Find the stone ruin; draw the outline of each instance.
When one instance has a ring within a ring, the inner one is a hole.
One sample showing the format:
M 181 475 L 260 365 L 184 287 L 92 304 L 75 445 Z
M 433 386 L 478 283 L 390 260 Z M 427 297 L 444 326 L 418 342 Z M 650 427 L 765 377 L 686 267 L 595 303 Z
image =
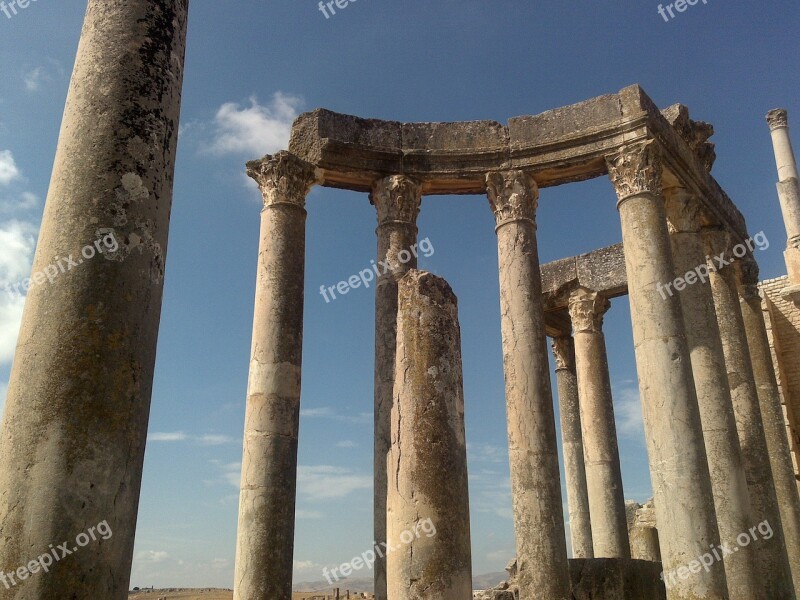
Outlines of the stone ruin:
M 417 241 L 416 219 L 425 195 L 487 195 L 487 225 L 497 233 L 509 452 L 517 555 L 511 584 L 488 595 L 534 600 L 667 598 L 671 600 L 793 600 L 800 585 L 800 506 L 772 353 L 764 318 L 756 264 L 744 218 L 710 173 L 715 158 L 710 125 L 692 120 L 681 104 L 660 111 L 638 85 L 608 95 L 543 113 L 498 122 L 410 123 L 364 119 L 320 109 L 297 118 L 288 150 L 247 164 L 264 197 L 245 433 L 234 595 L 237 600 L 290 600 L 302 353 L 306 196 L 315 184 L 367 193 L 377 212 L 378 260 L 389 265 L 376 286 L 375 439 L 375 539 L 379 544 L 427 516 L 438 520 L 436 536 L 414 539 L 404 552 L 378 558 L 374 574 L 378 599 L 467 599 L 471 570 L 460 348 L 456 297 L 443 280 L 417 271 L 415 257 L 401 258 Z M 0 589 L 1 599 L 99 598 L 121 600 L 127 596 L 158 330 L 183 68 L 188 0 L 89 0 L 33 270 L 113 224 L 120 252 L 29 293 L 11 377 L 0 447 L 0 528 L 3 534 L 0 569 L 27 563 L 30 553 L 107 519 L 114 537 L 86 548 L 20 588 Z M 629 297 L 654 502 L 626 514 L 602 322 L 616 297 Z M 538 259 L 536 209 L 549 187 L 606 175 L 616 196 L 622 231 L 622 244 L 541 266 Z M 788 232 L 787 283 L 781 295 L 794 303 L 800 279 L 800 194 L 785 110 L 768 115 L 780 174 L 779 194 Z M 573 554 L 567 559 L 553 403 L 546 340 L 550 336 L 555 353 Z M 765 521 L 775 534 L 697 570 L 696 561 Z M 688 275 L 701 266 L 710 285 L 693 285 Z M 712 269 L 708 258 L 722 255 L 738 259 Z M 415 513 L 410 498 L 419 499 L 428 515 Z

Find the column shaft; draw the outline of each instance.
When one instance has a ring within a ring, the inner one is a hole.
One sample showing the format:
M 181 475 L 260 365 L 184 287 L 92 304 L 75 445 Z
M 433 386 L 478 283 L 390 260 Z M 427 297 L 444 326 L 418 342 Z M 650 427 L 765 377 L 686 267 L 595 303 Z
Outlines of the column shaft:
M 721 542 L 732 548 L 737 547 L 737 536 L 756 524 L 751 507 L 731 396 L 719 328 L 711 289 L 707 281 L 706 256 L 703 238 L 700 232 L 701 217 L 699 203 L 685 189 L 673 187 L 666 190 L 667 205 L 672 253 L 677 276 L 704 274 L 701 280 L 693 279 L 680 291 L 668 288 L 669 295 L 675 294 L 680 300 L 685 326 L 699 408 Z M 759 574 L 756 558 L 757 546 L 747 546 L 723 558 L 731 600 L 750 600 L 765 599 L 763 579 Z
M 594 554 L 595 558 L 630 558 L 630 546 L 628 536 L 620 462 L 605 340 L 602 330 L 602 319 L 610 304 L 607 299 L 589 290 L 579 289 L 570 296 L 569 309 L 574 330 L 575 354 L 585 461 L 591 519 Z
M 387 556 L 387 583 L 389 600 L 443 600 L 472 598 L 471 548 L 460 331 L 456 298 L 446 281 L 430 274 L 414 270 L 407 273 L 399 282 L 398 299 L 397 351 L 392 419 L 392 445 L 388 458 L 388 471 L 391 475 L 387 501 L 388 533 L 389 548 L 397 548 Z
M 552 346 L 556 364 L 556 375 L 559 400 L 561 431 L 568 504 L 569 520 L 573 558 L 594 558 L 587 483 L 585 466 L 575 357 L 574 342 L 571 334 L 566 334 L 553 339 Z
M 0 571 L 11 572 L 66 540 L 72 549 L 77 536 L 104 522 L 114 535 L 94 541 L 15 587 L 0 586 L 2 600 L 30 598 L 98 598 L 118 600 L 127 599 L 159 326 L 183 74 L 188 0 L 89 1 L 68 94 L 32 272 L 49 272 L 69 255 L 81 264 L 29 289 L 8 389 L 0 448 L 0 530 L 3 540 L 0 550 Z
M 787 247 L 784 254 L 787 270 L 792 287 L 792 295 L 797 295 L 797 288 L 800 284 L 800 182 L 794 153 L 789 133 L 787 110 L 777 109 L 768 113 L 767 118 L 770 127 L 779 179 L 777 186 L 779 199 L 783 218 L 787 233 Z
M 409 270 L 417 267 L 416 254 L 410 251 L 417 241 L 416 219 L 421 205 L 421 188 L 418 183 L 404 176 L 390 176 L 375 182 L 370 199 L 376 208 L 378 217 L 377 240 L 378 246 L 377 251 L 379 275 L 376 288 L 375 329 L 374 419 L 374 535 L 377 545 L 387 541 L 387 458 L 391 445 L 391 424 L 396 346 L 397 298 L 397 281 Z M 386 558 L 378 556 L 374 566 L 375 600 L 386 600 L 387 587 L 386 574 Z
M 635 350 L 651 474 L 664 569 L 667 578 L 678 569 L 706 553 L 710 546 L 718 544 L 719 540 L 702 430 L 680 304 L 676 297 L 661 298 L 656 284 L 672 281 L 675 271 L 672 259 L 661 187 L 661 163 L 652 142 L 640 142 L 629 146 L 607 159 L 610 175 L 618 196 L 631 308 Z M 668 592 L 669 600 L 703 598 L 721 600 L 727 599 L 727 589 L 723 565 L 714 563 L 707 572 L 691 573 L 685 578 L 670 578 Z
M 778 389 L 762 308 L 762 299 L 759 294 L 757 268 L 753 261 L 748 268 L 743 265 L 742 271 L 746 274 L 744 284 L 741 288 L 740 302 L 756 388 L 780 514 L 784 537 L 795 590 L 800 590 L 800 500 L 786 430 L 784 413 Z
M 570 597 L 570 589 L 552 394 L 551 390 L 544 324 L 541 281 L 536 234 L 535 214 L 539 190 L 533 178 L 521 171 L 492 172 L 487 175 L 488 196 L 495 215 L 497 227 L 501 314 L 512 494 L 516 540 L 519 593 L 523 600 L 565 600 Z
M 288 152 L 248 163 L 248 174 L 258 182 L 264 197 L 261 225 L 251 358 L 246 410 L 234 586 L 234 600 L 291 600 L 302 354 L 305 250 L 305 197 L 314 181 L 314 170 Z
M 754 378 L 739 300 L 735 270 L 731 265 L 711 272 L 710 279 L 727 371 L 727 378 L 730 388 L 754 520 L 753 526 L 766 520 L 775 532 L 771 539 L 761 539 L 754 548 L 759 573 L 771 575 L 762 578 L 768 600 L 781 600 L 794 598 L 792 578 L 785 546 L 780 514 Z M 705 232 L 708 254 L 729 256 L 727 233 L 709 230 Z

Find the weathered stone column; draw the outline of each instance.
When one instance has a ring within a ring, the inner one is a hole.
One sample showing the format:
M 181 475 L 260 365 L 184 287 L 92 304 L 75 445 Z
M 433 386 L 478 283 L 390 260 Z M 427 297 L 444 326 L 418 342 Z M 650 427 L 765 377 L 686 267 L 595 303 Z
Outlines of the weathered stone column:
M 388 458 L 388 471 L 391 475 L 387 501 L 388 539 L 389 547 L 395 549 L 387 555 L 388 600 L 436 600 L 469 599 L 472 595 L 471 548 L 460 331 L 456 297 L 444 279 L 412 269 L 399 281 L 398 296 L 397 341 L 395 380 L 391 425 L 392 444 Z
M 33 266 L 36 282 L 28 294 L 8 389 L 0 448 L 0 570 L 11 573 L 64 541 L 71 552 L 77 537 L 105 521 L 114 536 L 92 542 L 34 575 L 17 578 L 16 586 L 0 586 L 1 599 L 94 598 L 117 600 L 127 599 L 161 308 L 184 61 L 188 0 L 132 0 L 126 1 L 90 0 L 68 93 L 52 175 Z M 66 256 L 76 264 L 47 280 L 57 263 L 66 266 Z
M 638 560 L 645 560 L 653 562 L 661 562 L 661 556 L 658 532 L 653 501 L 649 500 L 644 506 L 632 501 L 626 501 L 626 512 L 631 552 L 631 558 Z
M 770 127 L 779 178 L 777 187 L 783 218 L 787 233 L 787 247 L 784 253 L 789 279 L 794 289 L 789 290 L 791 294 L 796 295 L 800 289 L 800 241 L 800 186 L 796 161 L 789 134 L 787 110 L 781 109 L 776 109 L 768 112 L 767 119 Z
M 738 294 L 736 274 L 734 264 L 718 269 L 719 260 L 712 260 L 710 279 L 727 371 L 727 377 L 730 388 L 754 520 L 752 526 L 767 520 L 775 534 L 770 540 L 761 539 L 753 544 L 759 573 L 771 575 L 762 577 L 762 582 L 766 587 L 766 598 L 780 600 L 794 598 L 792 578 L 784 541 L 783 530 L 763 424 Z M 708 254 L 728 261 L 732 257 L 728 234 L 718 230 L 704 230 Z
M 247 395 L 234 587 L 234 600 L 291 600 L 302 352 L 305 256 L 305 197 L 315 181 L 313 167 L 286 151 L 248 164 L 248 174 L 257 181 L 264 197 L 261 225 L 251 358 Z
M 379 546 L 387 540 L 387 457 L 391 444 L 391 416 L 393 396 L 396 342 L 397 301 L 397 281 L 409 270 L 417 267 L 416 253 L 410 251 L 417 240 L 416 219 L 419 213 L 421 202 L 421 187 L 419 183 L 405 176 L 395 175 L 378 180 L 374 183 L 370 199 L 377 209 L 378 225 L 376 232 L 378 244 L 377 252 L 379 275 L 376 287 L 375 330 L 374 416 L 374 529 L 375 542 Z M 386 600 L 386 558 L 378 556 L 374 566 L 375 600 Z
M 752 258 L 739 264 L 742 277 L 740 292 L 740 302 L 756 388 L 763 424 L 782 525 L 795 591 L 800 590 L 800 500 L 788 440 L 783 409 L 779 393 L 763 314 L 762 301 L 758 287 L 758 266 Z
M 737 546 L 737 536 L 755 525 L 739 441 L 719 328 L 712 294 L 708 279 L 704 241 L 701 232 L 700 203 L 683 187 L 669 187 L 665 191 L 673 259 L 677 277 L 687 277 L 685 284 L 679 283 L 680 288 L 667 288 L 664 294 L 674 295 L 680 300 L 691 357 L 692 370 L 697 394 L 721 542 L 732 548 Z M 723 558 L 731 600 L 751 600 L 764 599 L 763 577 L 759 575 L 756 559 L 757 547 L 753 545 L 741 548 Z
M 610 302 L 604 297 L 587 289 L 579 288 L 572 293 L 569 300 L 569 310 L 574 330 L 575 354 L 584 450 L 594 553 L 595 558 L 630 558 L 630 547 L 627 529 L 623 488 L 605 339 L 602 329 L 603 316 L 610 307 Z
M 562 442 L 573 558 L 594 558 L 587 483 L 584 456 L 575 356 L 574 341 L 569 332 L 552 339 L 552 348 L 555 359 L 557 384 L 559 400 Z
M 652 141 L 632 143 L 607 159 L 610 176 L 618 196 L 631 308 L 635 350 L 652 482 L 664 568 L 667 573 L 686 566 L 719 542 L 713 499 L 700 418 L 680 304 L 677 297 L 662 298 L 657 290 L 657 284 L 670 282 L 675 277 L 661 186 L 661 161 Z M 702 570 L 676 582 L 668 591 L 669 600 L 707 599 L 722 600 L 728 598 L 723 564 L 713 564 L 708 572 Z
M 488 198 L 495 215 L 498 240 L 501 315 L 509 443 L 509 450 L 520 598 L 524 600 L 564 600 L 570 597 L 570 590 L 552 395 L 546 344 L 535 217 L 538 199 L 538 186 L 531 176 L 521 171 L 491 172 L 487 176 Z

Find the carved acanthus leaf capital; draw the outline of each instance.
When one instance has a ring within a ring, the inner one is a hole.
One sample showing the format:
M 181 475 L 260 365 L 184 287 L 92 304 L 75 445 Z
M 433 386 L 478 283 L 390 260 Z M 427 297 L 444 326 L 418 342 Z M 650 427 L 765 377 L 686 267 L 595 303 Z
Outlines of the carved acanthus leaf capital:
M 574 341 L 571 335 L 565 335 L 552 338 L 552 349 L 556 365 L 556 370 L 573 370 L 575 367 L 575 356 Z
M 620 202 L 631 196 L 644 193 L 660 194 L 662 190 L 662 162 L 656 146 L 652 140 L 649 140 L 628 145 L 615 154 L 606 157 L 609 175 Z
M 536 211 L 538 206 L 539 188 L 534 178 L 526 172 L 519 170 L 500 172 L 491 172 L 486 175 L 487 193 L 491 209 L 494 213 L 497 227 L 513 221 L 522 220 L 527 220 L 535 223 Z
M 375 181 L 370 196 L 370 202 L 376 207 L 379 226 L 392 222 L 415 225 L 421 207 L 422 191 L 421 185 L 418 181 L 403 175 L 393 175 Z
M 767 114 L 766 119 L 771 130 L 783 127 L 788 127 L 788 112 L 784 109 L 773 109 Z
M 599 293 L 580 288 L 572 293 L 569 300 L 569 311 L 572 322 L 573 329 L 575 333 L 584 332 L 592 332 L 601 333 L 604 315 L 609 309 L 611 305 L 608 299 Z
M 306 196 L 317 180 L 314 166 L 286 151 L 282 151 L 274 155 L 268 155 L 261 159 L 247 163 L 247 174 L 257 182 L 261 191 L 265 206 L 288 203 L 304 208 Z

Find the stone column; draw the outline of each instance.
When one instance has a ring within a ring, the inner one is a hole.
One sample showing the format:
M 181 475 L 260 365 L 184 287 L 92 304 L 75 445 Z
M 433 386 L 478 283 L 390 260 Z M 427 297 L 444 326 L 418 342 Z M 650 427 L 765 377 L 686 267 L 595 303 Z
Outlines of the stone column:
M 35 285 L 29 289 L 9 383 L 0 446 L 0 570 L 11 573 L 64 541 L 72 548 L 77 536 L 105 521 L 114 536 L 96 540 L 27 579 L 14 586 L 0 586 L 2 600 L 29 598 L 127 599 L 161 309 L 184 61 L 188 0 L 131 0 L 127 1 L 89 0 L 69 89 L 33 267 Z M 66 257 L 75 264 L 68 271 Z
M 631 143 L 618 153 L 607 158 L 609 173 L 618 195 L 631 308 L 634 342 L 650 467 L 664 568 L 667 574 L 685 566 L 719 543 L 712 493 L 700 418 L 680 304 L 677 296 L 662 298 L 656 284 L 670 282 L 675 277 L 661 186 L 661 161 L 652 141 Z M 667 593 L 670 600 L 702 598 L 724 600 L 728 596 L 723 565 L 714 563 L 708 572 L 704 570 L 674 582 Z
M 556 373 L 559 401 L 562 442 L 573 558 L 594 558 L 588 494 L 584 456 L 575 356 L 574 340 L 568 332 L 553 339 L 552 346 L 556 367 Z
M 610 307 L 610 302 L 604 297 L 587 289 L 579 288 L 572 293 L 569 300 L 569 310 L 574 330 L 575 354 L 584 450 L 594 553 L 595 558 L 630 558 L 630 547 L 627 529 L 623 488 L 605 339 L 602 330 L 603 316 Z
M 520 597 L 529 600 L 564 600 L 570 597 L 570 589 L 554 416 L 543 314 L 541 278 L 537 245 L 535 216 L 538 199 L 538 186 L 531 176 L 521 171 L 491 172 L 487 176 L 487 188 L 490 205 L 495 214 L 498 243 L 502 340 L 503 344 L 510 464 Z
M 653 502 L 651 499 L 643 506 L 633 501 L 626 501 L 626 511 L 631 553 L 631 558 L 638 560 L 645 560 L 653 562 L 662 562 L 658 533 Z
M 783 109 L 776 109 L 768 112 L 767 119 L 770 127 L 779 178 L 777 186 L 781 209 L 787 233 L 787 248 L 784 253 L 789 279 L 792 286 L 789 290 L 790 294 L 797 295 L 800 290 L 800 186 L 797 167 L 789 133 L 787 111 Z
M 742 279 L 740 293 L 740 302 L 756 388 L 780 514 L 789 562 L 796 591 L 800 589 L 800 500 L 786 430 L 784 413 L 779 393 L 763 315 L 762 302 L 758 287 L 758 267 L 754 259 L 739 263 Z
M 768 600 L 794 599 L 792 579 L 784 540 L 780 514 L 763 424 L 738 294 L 736 274 L 733 265 L 718 269 L 719 261 L 712 259 L 710 279 L 727 371 L 727 378 L 730 388 L 754 520 L 752 526 L 767 520 L 774 531 L 774 536 L 769 540 L 760 539 L 754 546 L 759 574 L 771 574 L 762 578 Z M 704 230 L 708 254 L 723 260 L 731 260 L 728 233 L 716 230 Z
M 234 600 L 291 600 L 302 350 L 305 255 L 305 197 L 315 181 L 314 168 L 286 151 L 248 164 L 248 174 L 257 181 L 264 197 L 261 225 L 251 358 L 247 395 L 234 586 Z
M 387 457 L 391 444 L 391 416 L 393 397 L 396 342 L 397 298 L 397 281 L 409 270 L 417 267 L 416 254 L 410 251 L 417 241 L 416 219 L 419 213 L 421 202 L 421 186 L 418 182 L 402 175 L 394 175 L 375 181 L 370 200 L 377 210 L 378 226 L 376 231 L 378 244 L 377 253 L 379 275 L 376 288 L 375 329 L 374 418 L 374 532 L 376 546 L 386 542 L 387 530 Z M 386 558 L 378 556 L 374 566 L 375 600 L 386 600 Z
M 391 423 L 391 447 L 388 458 L 388 471 L 391 475 L 387 501 L 387 534 L 389 547 L 394 549 L 387 557 L 387 583 L 389 600 L 436 600 L 467 599 L 472 597 L 471 548 L 460 331 L 456 297 L 444 279 L 413 269 L 399 281 L 395 381 Z
M 751 507 L 731 396 L 713 296 L 709 285 L 704 242 L 701 232 L 700 203 L 683 187 L 670 187 L 665 190 L 672 251 L 676 277 L 686 278 L 685 284 L 667 288 L 664 294 L 677 297 L 681 304 L 701 418 L 721 543 L 733 548 L 738 546 L 736 538 L 755 524 Z M 747 546 L 723 558 L 731 600 L 751 600 L 764 599 L 763 579 L 759 574 L 756 560 L 757 546 Z

